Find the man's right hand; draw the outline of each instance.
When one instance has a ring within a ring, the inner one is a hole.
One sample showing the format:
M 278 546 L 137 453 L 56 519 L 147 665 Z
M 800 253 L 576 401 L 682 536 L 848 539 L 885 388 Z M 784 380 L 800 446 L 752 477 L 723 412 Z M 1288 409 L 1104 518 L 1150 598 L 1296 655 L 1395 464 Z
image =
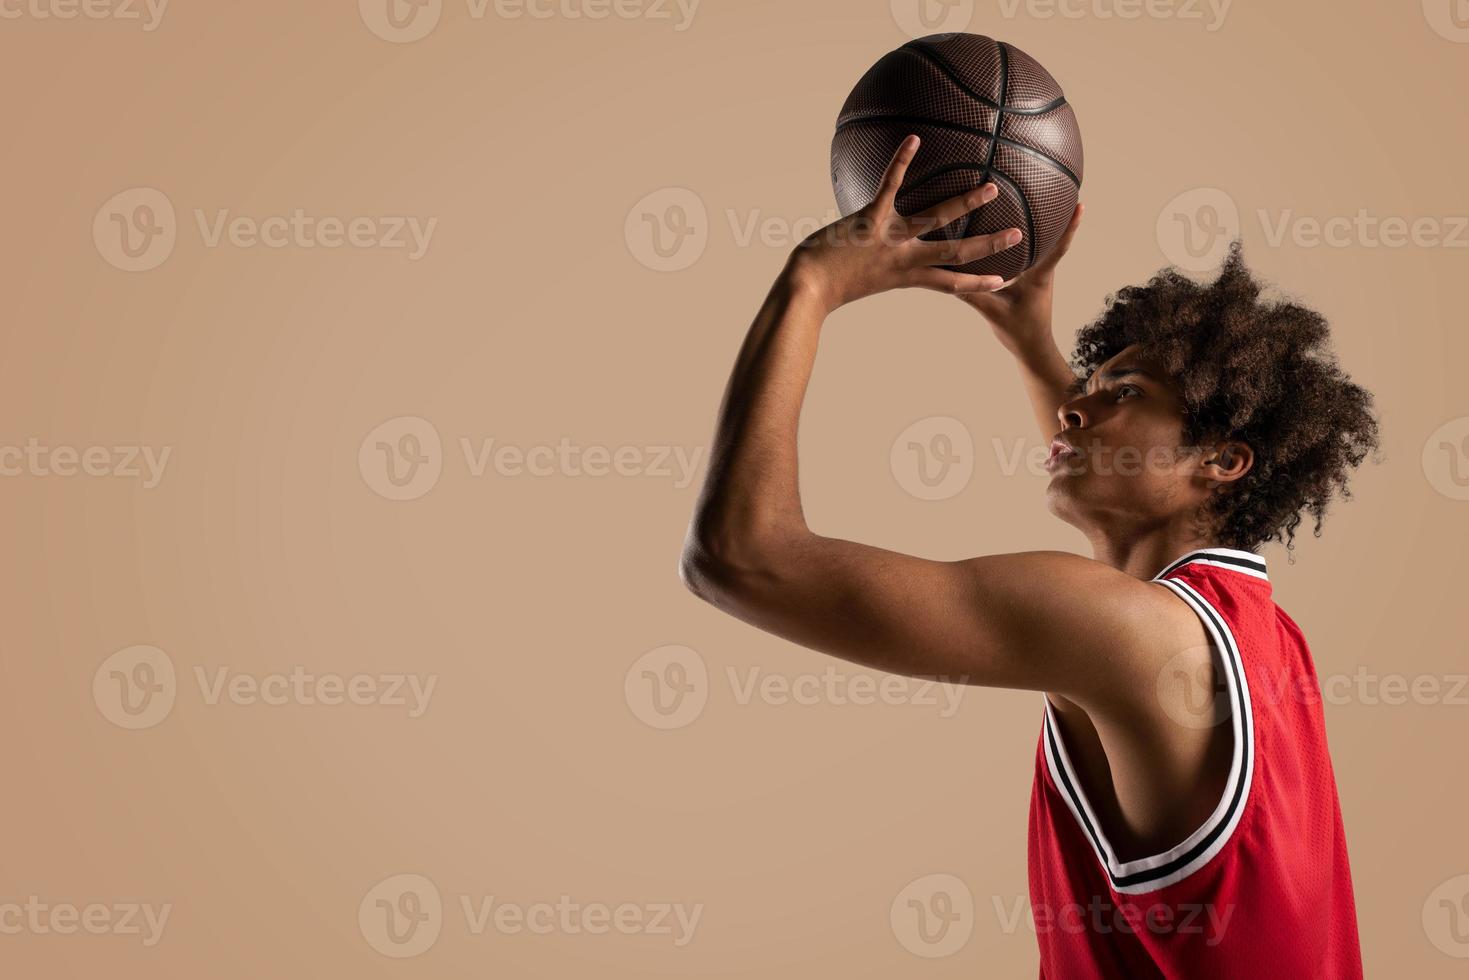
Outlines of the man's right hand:
M 1055 268 L 1068 250 L 1079 226 L 1085 205 L 1078 203 L 1068 227 L 1056 245 L 1043 260 L 997 290 L 959 294 L 961 299 L 979 311 L 992 328 L 1003 345 L 1014 354 L 1023 357 L 1033 354 L 1037 343 L 1052 343 L 1052 297 Z

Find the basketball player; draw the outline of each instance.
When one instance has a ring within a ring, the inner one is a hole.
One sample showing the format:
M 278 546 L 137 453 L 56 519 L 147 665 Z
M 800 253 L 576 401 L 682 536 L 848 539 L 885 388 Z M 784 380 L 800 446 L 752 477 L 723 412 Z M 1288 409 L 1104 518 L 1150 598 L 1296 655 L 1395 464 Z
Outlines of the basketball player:
M 1029 832 L 1030 898 L 1044 978 L 1342 978 L 1362 976 L 1351 875 L 1313 663 L 1300 628 L 1274 604 L 1262 544 L 1291 541 L 1304 514 L 1320 526 L 1326 507 L 1378 439 L 1370 395 L 1334 366 L 1322 317 L 1292 303 L 1264 303 L 1235 245 L 1216 283 L 1202 286 L 1168 269 L 1145 286 L 1124 288 L 1079 336 L 1072 371 L 1052 340 L 1053 271 L 1077 231 L 1081 206 L 1055 252 L 1010 283 L 946 270 L 1019 243 L 1019 229 L 941 243 L 917 239 L 995 198 L 989 184 L 905 220 L 893 203 L 919 141 L 911 135 L 893 156 L 874 203 L 813 236 L 793 252 L 746 335 L 725 394 L 709 469 L 685 546 L 680 572 L 691 591 L 737 618 L 806 646 L 879 670 L 1043 692 Z M 811 533 L 803 515 L 797 480 L 797 425 L 823 322 L 835 308 L 880 291 L 916 286 L 959 294 L 983 315 L 1018 362 L 1038 420 L 1050 442 L 1048 502 L 1052 512 L 1088 536 L 1092 558 L 1045 550 L 936 562 Z

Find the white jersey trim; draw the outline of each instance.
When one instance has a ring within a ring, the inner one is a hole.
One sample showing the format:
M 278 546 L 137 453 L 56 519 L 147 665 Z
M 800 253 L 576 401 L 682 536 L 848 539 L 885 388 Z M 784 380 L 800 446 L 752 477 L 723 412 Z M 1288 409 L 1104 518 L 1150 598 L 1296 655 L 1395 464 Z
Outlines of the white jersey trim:
M 1192 550 L 1166 565 L 1152 580 L 1157 581 L 1187 564 L 1201 564 L 1225 569 L 1263 580 L 1268 581 L 1268 572 L 1265 560 L 1258 554 L 1237 549 L 1217 547 Z

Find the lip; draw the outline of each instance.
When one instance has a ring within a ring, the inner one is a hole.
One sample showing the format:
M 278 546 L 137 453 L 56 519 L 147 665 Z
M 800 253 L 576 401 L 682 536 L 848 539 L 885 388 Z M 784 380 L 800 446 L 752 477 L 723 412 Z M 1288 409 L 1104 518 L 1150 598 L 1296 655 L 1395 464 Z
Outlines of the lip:
M 1070 444 L 1060 437 L 1055 437 L 1051 442 L 1049 455 L 1045 462 L 1046 471 L 1054 471 L 1063 461 L 1079 457 L 1079 452 Z

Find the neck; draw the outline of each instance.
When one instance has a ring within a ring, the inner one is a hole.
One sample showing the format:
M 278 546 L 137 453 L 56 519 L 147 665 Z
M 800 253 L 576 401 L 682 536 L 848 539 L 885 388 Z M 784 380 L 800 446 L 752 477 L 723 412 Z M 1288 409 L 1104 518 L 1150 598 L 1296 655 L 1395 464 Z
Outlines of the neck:
M 1123 533 L 1112 529 L 1098 529 L 1089 535 L 1095 559 L 1138 579 L 1147 580 L 1152 578 L 1175 558 L 1197 549 L 1224 546 L 1211 537 L 1200 535 L 1195 527 L 1183 528 L 1167 526 L 1141 532 L 1131 529 Z

